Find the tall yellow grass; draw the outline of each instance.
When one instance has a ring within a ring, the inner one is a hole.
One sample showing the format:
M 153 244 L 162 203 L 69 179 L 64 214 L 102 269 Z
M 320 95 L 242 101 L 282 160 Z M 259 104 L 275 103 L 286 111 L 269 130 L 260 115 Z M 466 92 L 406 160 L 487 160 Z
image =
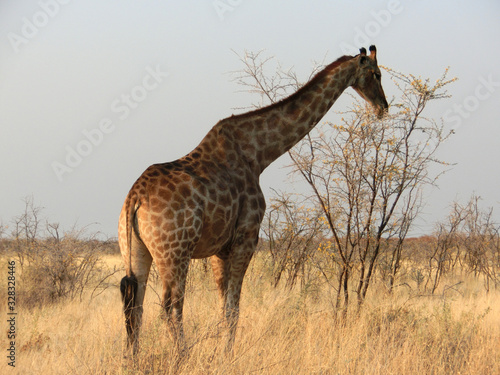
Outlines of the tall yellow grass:
M 77 300 L 19 312 L 16 369 L 9 368 L 3 355 L 0 373 L 7 374 L 327 374 L 500 374 L 500 296 L 498 291 L 487 293 L 473 280 L 467 280 L 456 290 L 450 290 L 435 297 L 413 296 L 402 290 L 391 296 L 375 291 L 382 288 L 373 288 L 370 298 L 358 316 L 352 315 L 345 325 L 336 322 L 330 293 L 327 288 L 297 288 L 291 291 L 270 288 L 270 281 L 260 267 L 257 257 L 246 276 L 242 298 L 240 320 L 233 357 L 229 357 L 223 352 L 226 332 L 220 321 L 217 293 L 210 274 L 205 274 L 198 265 L 194 266 L 190 276 L 186 298 L 184 320 L 190 355 L 178 358 L 160 315 L 158 284 L 152 279 L 147 294 L 141 341 L 141 352 L 135 361 L 123 358 L 125 334 L 121 302 L 118 287 L 109 288 L 96 297 L 90 298 L 90 290 L 82 302 Z M 3 302 L 0 313 L 5 328 L 5 307 Z M 117 256 L 108 258 L 108 262 L 120 262 Z M 113 281 L 117 287 L 122 275 L 117 275 Z M 2 350 L 8 342 L 2 337 Z

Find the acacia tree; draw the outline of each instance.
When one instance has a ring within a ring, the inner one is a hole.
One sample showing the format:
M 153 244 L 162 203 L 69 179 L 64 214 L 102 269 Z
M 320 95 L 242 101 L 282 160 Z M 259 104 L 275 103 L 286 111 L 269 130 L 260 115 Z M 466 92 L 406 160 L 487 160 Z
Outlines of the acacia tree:
M 439 145 L 450 135 L 444 133 L 443 124 L 421 116 L 430 101 L 447 98 L 446 86 L 454 80 L 446 79 L 447 71 L 432 85 L 430 81 L 386 69 L 401 93 L 392 103 L 391 114 L 380 120 L 358 103 L 352 110 L 344 114 L 340 124 L 329 124 L 324 131 L 308 137 L 290 152 L 294 170 L 302 176 L 312 189 L 309 197 L 323 214 L 333 240 L 328 250 L 336 254 L 335 262 L 342 266 L 338 276 L 337 307 L 345 310 L 348 306 L 350 278 L 356 276 L 355 289 L 359 306 L 364 301 L 375 271 L 383 245 L 392 249 L 392 286 L 400 264 L 402 244 L 420 207 L 422 186 L 433 183 L 436 177 L 429 174 L 429 166 L 434 163 L 443 163 L 434 158 Z M 394 237 L 397 241 L 387 241 Z
M 383 244 L 393 246 L 391 263 L 392 285 L 400 266 L 402 244 L 420 207 L 422 186 L 433 183 L 436 177 L 429 174 L 429 166 L 434 163 L 442 163 L 435 158 L 436 149 L 450 135 L 444 133 L 443 124 L 422 115 L 429 102 L 447 98 L 446 86 L 455 80 L 447 78 L 448 69 L 434 84 L 412 75 L 405 75 L 386 68 L 399 92 L 398 97 L 392 101 L 391 114 L 379 121 L 365 106 L 357 102 L 351 110 L 345 113 L 339 124 L 327 124 L 314 131 L 289 152 L 293 162 L 292 169 L 306 181 L 311 191 L 304 196 L 308 206 L 314 207 L 314 211 L 326 228 L 328 239 L 319 247 L 322 253 L 326 253 L 331 267 L 327 268 L 324 261 L 315 263 L 322 265 L 321 273 L 328 279 L 336 277 L 336 307 L 346 315 L 349 302 L 349 290 L 354 286 L 359 307 L 363 303 L 374 275 Z M 247 54 L 241 59 L 245 68 L 238 73 L 237 81 L 272 102 L 281 97 L 275 93 L 286 92 L 288 88 L 300 86 L 294 74 L 282 70 L 270 78 L 266 78 L 264 65 L 268 59 L 261 60 L 259 55 Z M 387 241 L 396 237 L 398 241 Z

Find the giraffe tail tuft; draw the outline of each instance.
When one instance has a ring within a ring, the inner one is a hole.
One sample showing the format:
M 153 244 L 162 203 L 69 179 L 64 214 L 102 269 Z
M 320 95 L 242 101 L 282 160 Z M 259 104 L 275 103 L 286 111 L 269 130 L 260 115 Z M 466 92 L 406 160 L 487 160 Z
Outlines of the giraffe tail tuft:
M 136 326 L 134 321 L 134 314 L 133 314 L 136 303 L 136 298 L 138 286 L 138 281 L 135 275 L 133 273 L 129 276 L 126 276 L 122 278 L 120 285 L 120 289 L 124 306 L 125 321 L 126 325 L 128 339 L 130 345 L 132 343 L 134 335 L 134 327 Z

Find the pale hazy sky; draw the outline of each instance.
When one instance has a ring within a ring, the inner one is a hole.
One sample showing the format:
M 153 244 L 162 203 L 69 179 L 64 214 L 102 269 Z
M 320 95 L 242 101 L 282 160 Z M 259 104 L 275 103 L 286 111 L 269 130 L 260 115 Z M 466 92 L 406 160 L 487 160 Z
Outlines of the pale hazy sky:
M 453 98 L 433 103 L 427 116 L 445 117 L 445 125 L 457 133 L 439 151 L 440 158 L 456 165 L 438 181 L 439 188 L 427 189 L 419 232 L 429 231 L 435 221 L 445 218 L 451 201 L 458 199 L 464 202 L 474 193 L 483 197 L 482 206 L 494 208 L 500 222 L 500 67 L 500 4 L 499 0 L 345 1 L 319 0 L 315 1 L 211 0 L 186 1 L 64 0 L 14 1 L 0 0 L 0 161 L 1 191 L 0 220 L 6 226 L 23 211 L 23 197 L 33 196 L 36 204 L 45 207 L 45 216 L 67 228 L 95 223 L 90 229 L 115 237 L 118 216 L 124 199 L 133 182 L 149 164 L 177 159 L 192 150 L 217 121 L 258 100 L 249 94 L 242 94 L 228 73 L 242 67 L 235 52 L 265 50 L 266 56 L 274 56 L 286 67 L 294 67 L 299 77 L 308 77 L 314 61 L 330 62 L 346 53 L 355 54 L 359 47 L 377 44 L 379 64 L 404 72 L 436 80 L 449 65 L 450 75 L 460 79 L 449 88 Z M 272 196 L 270 188 L 287 190 L 287 157 L 282 157 L 266 170 L 261 179 L 266 198 Z M 335 122 L 339 118 L 333 111 L 344 109 L 352 99 L 345 95 L 323 120 Z M 382 80 L 388 99 L 397 92 L 386 75 Z

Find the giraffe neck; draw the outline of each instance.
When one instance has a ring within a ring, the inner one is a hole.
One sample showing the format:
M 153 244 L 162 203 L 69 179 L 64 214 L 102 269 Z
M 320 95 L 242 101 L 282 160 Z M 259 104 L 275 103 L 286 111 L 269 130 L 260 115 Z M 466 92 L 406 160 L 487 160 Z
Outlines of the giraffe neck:
M 344 56 L 325 68 L 303 87 L 286 99 L 267 107 L 241 115 L 233 116 L 222 121 L 215 127 L 228 138 L 228 143 L 236 146 L 236 152 L 250 163 L 254 171 L 259 174 L 271 163 L 301 140 L 319 122 L 346 88 L 352 85 L 357 65 L 355 58 Z

